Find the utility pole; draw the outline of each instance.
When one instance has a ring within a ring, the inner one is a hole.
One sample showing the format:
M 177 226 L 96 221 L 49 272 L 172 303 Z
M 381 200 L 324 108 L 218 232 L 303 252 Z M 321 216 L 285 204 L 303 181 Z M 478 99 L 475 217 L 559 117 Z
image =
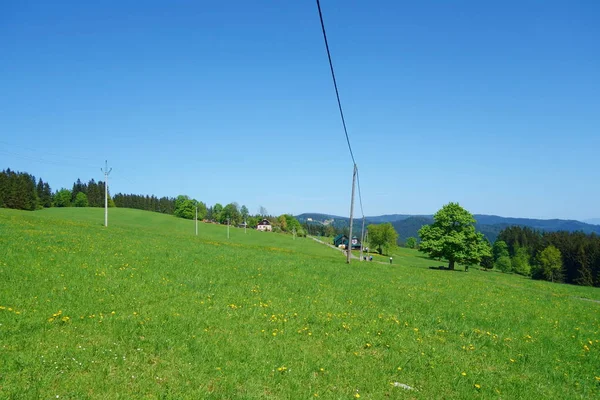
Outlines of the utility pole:
M 195 212 L 195 231 L 196 237 L 198 234 L 198 208 L 196 205 Z
M 108 171 L 107 160 L 105 160 L 105 167 L 103 170 L 101 167 L 101 171 L 103 171 L 105 176 L 104 182 L 105 188 L 105 227 L 109 226 L 108 225 L 108 176 L 112 170 L 112 168 Z
M 350 216 L 349 236 L 348 240 L 347 259 L 346 261 L 349 265 L 351 258 L 352 240 L 353 218 L 354 199 L 355 195 L 355 183 L 356 181 L 357 167 L 355 163 L 353 168 L 352 189 L 351 201 Z
M 247 222 L 245 219 L 244 224 L 244 232 L 246 235 Z
M 364 232 L 365 218 L 363 214 L 362 230 L 361 233 L 360 256 L 360 260 L 362 261 L 363 260 L 363 256 L 364 238 Z
M 368 228 L 365 233 L 365 242 L 368 242 Z M 370 250 L 367 246 L 367 256 L 369 256 Z

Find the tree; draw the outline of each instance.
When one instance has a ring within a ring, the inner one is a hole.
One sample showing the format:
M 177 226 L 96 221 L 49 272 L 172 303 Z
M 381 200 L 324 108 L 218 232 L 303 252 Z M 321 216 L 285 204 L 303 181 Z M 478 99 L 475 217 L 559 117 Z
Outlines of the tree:
M 86 194 L 82 192 L 78 192 L 73 203 L 75 207 L 88 207 L 88 198 Z
M 268 215 L 268 212 L 266 208 L 262 206 L 260 206 L 258 212 L 258 216 L 265 217 L 269 216 Z
M 247 220 L 248 227 L 251 228 L 256 228 L 258 224 L 259 220 L 258 218 L 253 216 L 249 216 Z
M 563 271 L 561 251 L 552 245 L 550 245 L 540 252 L 537 257 L 537 267 L 546 280 L 550 280 L 551 282 L 558 281 L 562 281 L 563 277 Z
M 285 217 L 285 215 L 280 215 L 277 220 L 280 228 L 283 232 L 287 232 L 287 220 Z
M 457 203 L 449 203 L 441 208 L 434 216 L 434 224 L 423 226 L 419 231 L 419 235 L 421 239 L 419 251 L 429 254 L 430 257 L 437 258 L 446 258 L 449 262 L 449 269 L 454 269 L 456 262 L 468 264 L 479 264 L 484 256 L 492 254 L 489 244 L 481 233 L 476 232 L 474 224 L 475 220 L 471 214 Z
M 205 203 L 200 201 L 196 205 L 198 212 L 198 219 L 201 220 L 205 219 L 207 214 L 207 208 Z
M 41 203 L 43 207 L 48 208 L 52 206 L 52 192 L 50 187 L 48 183 L 44 183 L 43 188 L 42 196 L 40 199 Z
M 481 267 L 482 267 L 486 270 L 492 269 L 494 266 L 494 260 L 492 256 L 490 255 L 485 255 L 487 256 L 483 256 L 480 263 Z
M 216 203 L 212 208 L 212 219 L 217 222 L 221 222 L 221 214 L 223 210 L 223 206 L 219 203 Z
M 228 222 L 232 225 L 236 225 L 240 223 L 241 217 L 236 203 L 228 203 L 223 209 L 221 213 L 219 222 L 224 223 Z
M 72 197 L 71 201 L 74 205 L 75 204 L 76 196 L 81 192 L 82 192 L 87 195 L 87 186 L 81 182 L 82 181 L 78 178 L 76 182 L 73 185 L 73 187 L 71 191 Z
M 249 211 L 247 207 L 245 205 L 242 205 L 241 209 L 240 207 L 240 213 L 243 220 L 243 221 L 247 221 L 249 215 Z
M 516 273 L 521 275 L 528 276 L 530 275 L 531 271 L 529 251 L 526 247 L 516 247 L 515 252 L 515 256 L 511 259 L 513 269 Z
M 175 200 L 175 205 L 174 214 L 175 216 L 187 219 L 194 219 L 196 211 L 196 206 L 200 206 L 198 207 L 199 219 L 201 216 L 201 208 L 200 204 L 204 205 L 203 203 L 198 203 L 196 199 L 191 199 L 186 195 L 179 195 Z M 205 205 L 204 209 L 205 212 Z
M 512 268 L 511 258 L 507 255 L 503 255 L 498 258 L 494 264 L 495 268 L 496 268 L 505 273 L 511 272 Z
M 388 254 L 393 247 L 397 245 L 398 234 L 391 223 L 386 223 L 382 224 L 370 224 L 368 227 L 368 240 L 370 248 L 376 248 L 380 254 Z
M 408 237 L 406 241 L 406 246 L 409 248 L 413 249 L 417 247 L 417 239 L 414 237 Z
M 55 207 L 70 207 L 71 205 L 71 191 L 67 189 L 63 188 L 61 189 L 55 193 L 53 203 Z
M 500 257 L 505 256 L 509 256 L 508 246 L 507 243 L 501 240 L 497 240 L 494 244 L 493 246 L 492 253 L 493 253 L 494 261 L 498 260 Z

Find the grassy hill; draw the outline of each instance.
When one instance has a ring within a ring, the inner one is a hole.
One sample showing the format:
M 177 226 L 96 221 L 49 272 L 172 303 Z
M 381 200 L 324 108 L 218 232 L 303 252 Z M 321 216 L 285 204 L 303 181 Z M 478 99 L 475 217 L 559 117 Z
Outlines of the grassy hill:
M 0 209 L 0 398 L 215 398 L 283 399 L 310 398 L 348 399 L 353 398 L 594 398 L 600 394 L 600 291 L 593 288 L 551 284 L 497 273 L 472 270 L 468 273 L 430 270 L 434 262 L 409 249 L 399 249 L 393 263 L 357 262 L 346 265 L 342 253 L 308 239 L 232 228 L 228 240 L 225 226 L 199 224 L 199 236 L 194 235 L 194 222 L 154 213 L 111 208 L 108 228 L 103 227 L 103 209 L 50 209 L 34 212 Z

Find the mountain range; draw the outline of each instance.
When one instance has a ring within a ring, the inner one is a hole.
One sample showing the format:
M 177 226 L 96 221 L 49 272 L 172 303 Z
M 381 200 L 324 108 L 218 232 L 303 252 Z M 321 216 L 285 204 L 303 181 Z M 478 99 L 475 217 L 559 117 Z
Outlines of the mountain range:
M 600 225 L 575 220 L 514 218 L 491 215 L 475 214 L 476 229 L 482 233 L 493 243 L 504 228 L 511 226 L 517 226 L 528 227 L 540 231 L 567 231 L 571 232 L 580 231 L 588 234 L 593 233 L 600 235 Z M 399 241 L 403 242 L 409 237 L 418 238 L 418 230 L 424 225 L 433 223 L 433 215 L 390 214 L 386 215 L 365 217 L 365 224 L 376 224 L 390 222 L 399 234 Z M 343 228 L 348 226 L 349 218 L 327 214 L 313 213 L 304 213 L 295 217 L 302 223 L 331 224 L 337 228 Z M 362 224 L 362 220 L 354 219 L 354 225 L 360 227 Z M 588 221 L 597 221 L 593 219 Z

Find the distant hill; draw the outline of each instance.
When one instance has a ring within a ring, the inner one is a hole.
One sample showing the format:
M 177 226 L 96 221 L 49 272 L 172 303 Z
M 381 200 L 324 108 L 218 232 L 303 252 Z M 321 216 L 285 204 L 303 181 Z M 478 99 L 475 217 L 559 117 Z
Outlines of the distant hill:
M 567 231 L 572 232 L 577 231 L 581 231 L 588 234 L 593 233 L 600 234 L 600 225 L 596 225 L 574 220 L 551 219 L 547 220 L 536 219 L 504 217 L 492 215 L 475 214 L 474 217 L 477 221 L 476 228 L 479 232 L 483 233 L 490 242 L 494 242 L 501 231 L 507 227 L 517 225 L 531 228 L 542 231 Z M 414 237 L 418 238 L 418 231 L 422 226 L 433 222 L 433 215 L 420 215 L 390 214 L 392 215 L 373 216 L 365 217 L 366 224 L 390 222 L 399 234 L 401 243 L 409 237 Z M 314 223 L 329 223 L 336 227 L 344 227 L 348 225 L 349 218 L 335 215 L 314 213 L 306 213 L 295 216 L 302 224 L 310 217 Z M 360 226 L 361 220 L 355 218 L 355 226 Z
M 583 221 L 584 223 L 596 225 L 600 225 L 600 218 L 591 218 L 593 219 L 588 219 Z

